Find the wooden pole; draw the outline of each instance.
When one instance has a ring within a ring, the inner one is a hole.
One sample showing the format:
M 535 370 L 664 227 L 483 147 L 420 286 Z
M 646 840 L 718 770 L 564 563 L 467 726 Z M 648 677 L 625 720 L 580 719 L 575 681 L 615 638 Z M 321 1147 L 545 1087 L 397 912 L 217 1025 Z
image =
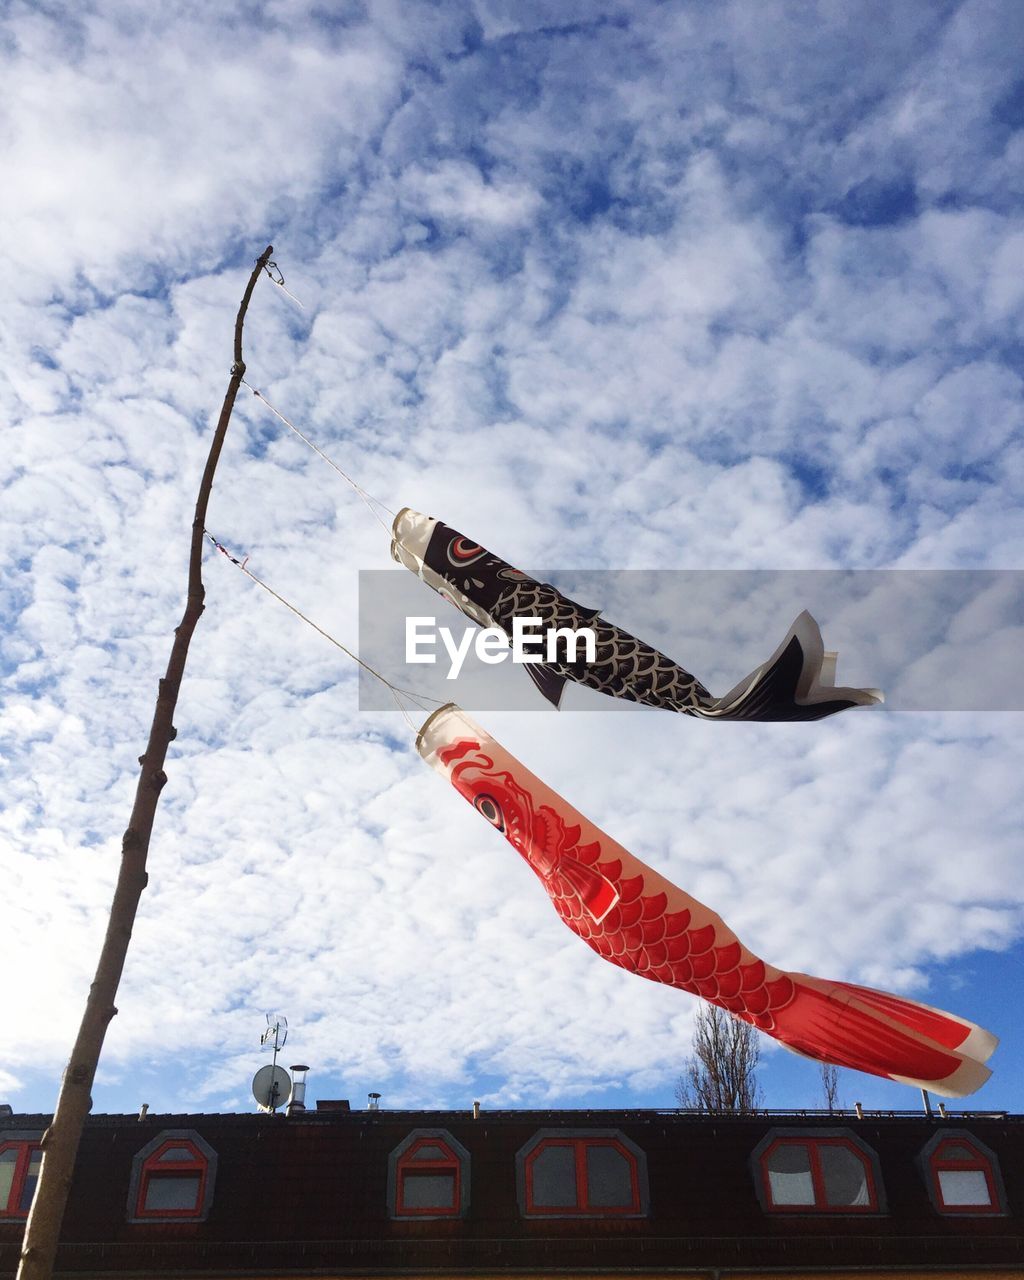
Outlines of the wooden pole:
M 161 680 L 147 746 L 139 761 L 141 769 L 129 824 L 123 836 L 120 868 L 103 945 L 75 1044 L 63 1076 L 53 1119 L 42 1139 L 42 1161 L 39 1179 L 26 1225 L 17 1280 L 50 1280 L 82 1131 L 92 1104 L 91 1090 L 107 1028 L 117 1011 L 114 1003 L 142 892 L 147 883 L 146 862 L 158 799 L 167 778 L 163 768 L 169 745 L 176 735 L 173 719 L 191 639 L 205 604 L 201 569 L 206 514 L 217 465 L 245 367 L 242 354 L 242 328 L 254 286 L 273 253 L 270 245 L 256 261 L 237 312 L 234 333 L 234 360 L 226 393 L 199 488 L 191 534 L 186 608 L 175 633 L 165 677 Z

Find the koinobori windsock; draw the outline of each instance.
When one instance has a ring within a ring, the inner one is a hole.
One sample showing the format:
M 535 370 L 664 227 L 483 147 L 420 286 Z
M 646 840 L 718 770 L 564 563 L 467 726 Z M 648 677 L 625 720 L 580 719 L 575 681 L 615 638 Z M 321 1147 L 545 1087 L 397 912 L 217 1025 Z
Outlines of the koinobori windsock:
M 749 952 L 719 916 L 623 848 L 523 766 L 459 708 L 449 703 L 426 720 L 417 737 L 418 752 L 513 845 L 536 873 L 564 923 L 604 959 L 641 976 L 698 995 L 760 1029 L 801 1055 L 959 1098 L 976 1091 L 991 1074 L 984 1065 L 998 1041 L 975 1024 L 932 1007 L 878 990 L 777 969 Z
M 479 625 L 497 627 L 511 638 L 515 618 L 539 619 L 542 630 L 590 628 L 595 638 L 593 662 L 564 652 L 564 661 L 527 663 L 526 670 L 546 698 L 557 707 L 568 679 L 615 697 L 707 719 L 773 721 L 816 720 L 856 705 L 869 705 L 883 701 L 879 690 L 834 687 L 836 654 L 825 652 L 818 624 L 806 610 L 798 617 L 772 656 L 725 695 L 715 698 L 693 674 L 664 654 L 602 618 L 599 611 L 580 606 L 549 585 L 527 575 L 443 523 L 405 507 L 394 520 L 392 555 Z

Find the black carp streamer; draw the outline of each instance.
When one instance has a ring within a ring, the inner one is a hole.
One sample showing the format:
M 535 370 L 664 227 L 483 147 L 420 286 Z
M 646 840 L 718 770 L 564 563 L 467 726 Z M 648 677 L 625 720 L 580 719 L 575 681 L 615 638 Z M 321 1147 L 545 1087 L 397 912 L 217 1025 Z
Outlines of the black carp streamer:
M 590 628 L 596 636 L 595 661 L 530 662 L 525 667 L 542 694 L 557 708 L 568 680 L 618 698 L 710 720 L 786 721 L 817 720 L 857 705 L 872 705 L 884 699 L 878 690 L 834 686 L 836 654 L 825 652 L 819 627 L 808 611 L 800 614 L 772 656 L 725 695 L 715 698 L 695 676 L 664 654 L 561 594 L 556 588 L 532 578 L 441 522 L 405 507 L 394 519 L 392 557 L 407 567 L 477 624 L 497 627 L 511 638 L 515 618 L 540 618 L 543 630 Z

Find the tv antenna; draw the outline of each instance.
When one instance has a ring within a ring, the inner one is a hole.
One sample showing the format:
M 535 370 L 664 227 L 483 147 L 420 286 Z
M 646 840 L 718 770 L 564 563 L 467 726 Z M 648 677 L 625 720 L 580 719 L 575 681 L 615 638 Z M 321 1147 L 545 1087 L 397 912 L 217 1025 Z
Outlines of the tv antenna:
M 262 1109 L 273 1113 L 286 1102 L 291 1091 L 291 1079 L 287 1071 L 277 1065 L 277 1055 L 286 1043 L 288 1032 L 287 1018 L 283 1015 L 274 1015 L 267 1013 L 266 1018 L 267 1026 L 260 1039 L 261 1047 L 272 1049 L 272 1063 L 258 1070 L 253 1078 L 252 1087 L 253 1096 Z
M 261 1036 L 260 1043 L 262 1047 L 272 1047 L 275 1057 L 278 1051 L 283 1048 L 288 1036 L 288 1021 L 284 1015 L 267 1013 L 266 1017 L 267 1027 Z

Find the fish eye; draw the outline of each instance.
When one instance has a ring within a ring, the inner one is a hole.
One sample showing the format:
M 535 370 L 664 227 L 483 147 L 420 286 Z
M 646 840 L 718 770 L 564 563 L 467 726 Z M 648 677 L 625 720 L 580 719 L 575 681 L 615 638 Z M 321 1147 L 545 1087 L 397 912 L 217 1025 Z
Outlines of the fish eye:
M 448 558 L 452 564 L 463 566 L 472 563 L 487 554 L 484 548 L 460 536 L 451 540 L 448 549 Z
M 474 803 L 475 808 L 494 826 L 500 831 L 504 832 L 505 828 L 503 817 L 500 806 L 492 796 L 485 794 L 476 797 Z

